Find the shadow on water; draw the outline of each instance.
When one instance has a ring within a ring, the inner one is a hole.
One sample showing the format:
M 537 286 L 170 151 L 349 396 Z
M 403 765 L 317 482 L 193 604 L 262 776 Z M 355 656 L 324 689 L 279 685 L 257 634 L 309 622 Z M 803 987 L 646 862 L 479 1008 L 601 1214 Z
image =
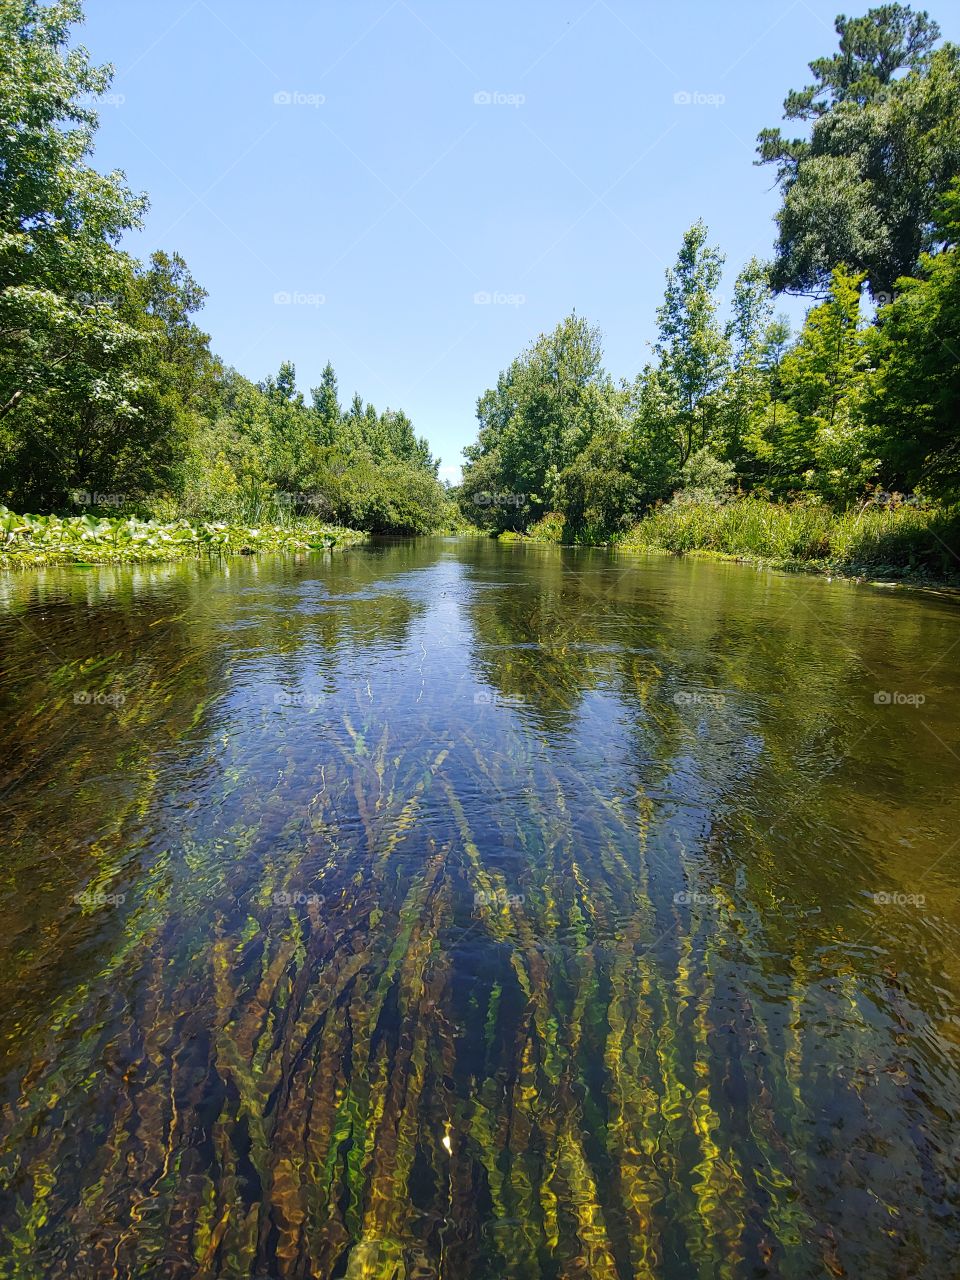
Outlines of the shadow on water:
M 714 565 L 474 540 L 417 539 L 326 556 L 11 575 L 0 579 L 3 858 L 0 906 L 0 1277 L 689 1277 L 938 1277 L 958 1247 L 958 830 L 959 615 L 955 604 Z

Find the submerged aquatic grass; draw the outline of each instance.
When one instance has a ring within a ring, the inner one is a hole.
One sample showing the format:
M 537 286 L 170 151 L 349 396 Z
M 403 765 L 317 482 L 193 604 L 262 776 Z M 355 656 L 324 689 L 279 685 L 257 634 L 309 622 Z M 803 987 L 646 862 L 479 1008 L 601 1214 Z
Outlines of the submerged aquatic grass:
M 955 619 L 911 600 L 872 649 L 881 601 L 813 583 L 820 609 L 797 605 L 797 582 L 659 559 L 641 573 L 618 558 L 471 541 L 373 547 L 354 556 L 56 574 L 11 576 L 11 607 L 27 620 L 36 600 L 52 615 L 43 651 L 9 618 L 8 731 L 22 749 L 12 768 L 0 956 L 0 1041 L 6 1054 L 0 1120 L 0 1278 L 304 1278 L 670 1280 L 705 1277 L 933 1276 L 955 1243 L 957 1152 L 939 1120 L 957 1111 L 960 1079 L 941 1043 L 953 930 L 941 914 L 879 913 L 865 889 L 901 884 L 939 853 L 952 816 L 942 799 L 952 765 L 923 726 L 874 703 L 850 655 L 886 676 L 915 645 L 931 655 L 947 650 Z M 118 704 L 75 707 L 71 691 L 94 680 L 127 691 Z M 927 711 L 938 734 L 960 695 L 953 667 Z M 851 781 L 881 772 L 885 809 L 879 807 Z M 901 858 L 879 836 L 895 821 L 913 842 Z M 73 898 L 86 890 L 121 902 L 80 912 Z M 675 697 L 691 687 L 724 694 L 710 705 Z M 796 663 L 796 694 L 783 688 L 783 659 Z

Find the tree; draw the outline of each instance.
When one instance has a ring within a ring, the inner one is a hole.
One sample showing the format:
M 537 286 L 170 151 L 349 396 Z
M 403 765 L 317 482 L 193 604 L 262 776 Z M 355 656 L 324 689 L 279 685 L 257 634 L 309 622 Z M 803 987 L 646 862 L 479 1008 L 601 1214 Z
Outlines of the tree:
M 628 451 L 629 440 L 625 431 L 618 425 L 598 432 L 575 459 L 561 472 L 558 489 L 559 503 L 565 522 L 563 541 L 567 542 L 584 541 L 591 542 L 604 541 L 625 529 L 639 517 L 642 507 L 642 495 L 631 473 Z
M 134 273 L 135 286 L 128 302 L 130 324 L 147 328 L 154 340 L 147 350 L 153 376 L 162 382 L 178 398 L 182 411 L 210 412 L 215 404 L 217 367 L 209 349 L 209 335 L 199 329 L 191 317 L 204 306 L 207 294 L 194 278 L 181 255 L 157 251 L 152 254 L 147 268 L 138 267 Z
M 15 412 L 0 421 L 0 455 L 5 486 L 21 506 L 65 507 L 73 490 L 124 495 L 122 501 L 133 506 L 155 491 L 177 489 L 187 441 L 203 417 L 213 411 L 218 396 L 217 367 L 210 354 L 207 337 L 189 318 L 205 296 L 179 256 L 155 253 L 146 267 L 124 258 L 126 269 L 112 297 L 103 301 L 113 317 L 115 341 L 99 347 L 104 331 L 75 335 L 71 355 L 85 370 L 68 381 L 28 390 Z M 6 300 L 0 295 L 0 316 Z
M 328 361 L 323 370 L 320 385 L 312 390 L 313 406 L 320 423 L 319 436 L 322 444 L 331 445 L 336 441 L 341 418 L 341 408 L 339 403 L 337 378 L 332 364 Z
M 720 406 L 716 394 L 726 375 L 729 358 L 729 341 L 717 319 L 718 306 L 716 296 L 724 260 L 718 249 L 707 245 L 707 227 L 700 220 L 685 232 L 675 267 L 667 270 L 664 301 L 657 311 L 659 331 L 654 349 L 659 361 L 658 376 L 665 390 L 665 403 L 673 405 L 677 471 L 693 451 L 710 444 Z
M 440 461 L 433 459 L 427 438 L 416 436 L 410 418 L 401 410 L 393 410 L 388 408 L 381 414 L 378 427 L 380 436 L 388 453 L 395 458 L 429 470 L 436 476 Z
M 293 405 L 298 408 L 303 406 L 303 394 L 296 389 L 296 369 L 294 363 L 287 361 L 282 361 L 280 366 L 277 375 L 268 375 L 260 385 L 262 391 L 271 402 L 280 405 Z
M 283 361 L 276 375 L 268 375 L 258 386 L 264 400 L 264 409 L 268 424 L 266 443 L 268 454 L 266 470 L 271 482 L 284 495 L 297 495 L 307 490 L 310 466 L 311 448 L 316 446 L 310 412 L 305 408 L 303 395 L 296 387 L 296 369 L 292 362 Z M 296 498 L 288 497 L 288 501 L 298 502 Z
M 122 233 L 139 225 L 147 202 L 130 191 L 119 173 L 102 175 L 87 164 L 98 116 L 88 102 L 104 92 L 110 83 L 110 68 L 93 66 L 83 48 L 68 49 L 71 25 L 82 18 L 77 0 L 64 0 L 45 6 L 33 0 L 7 0 L 0 8 L 0 231 L 0 418 L 5 424 L 0 483 L 10 494 L 48 503 L 63 502 L 74 460 L 50 438 L 54 398 L 58 415 L 114 413 L 131 417 L 137 380 L 129 373 L 143 335 L 120 314 L 119 301 L 130 290 L 134 263 L 116 246 Z
M 719 458 L 706 446 L 692 453 L 684 464 L 680 474 L 680 487 L 673 499 L 675 504 L 682 502 L 707 502 L 716 503 L 731 495 L 731 486 L 735 473 L 734 465 Z
M 754 422 L 763 412 L 769 397 L 769 378 L 765 359 L 773 323 L 773 296 L 770 288 L 768 267 L 753 257 L 738 275 L 734 287 L 730 319 L 725 330 L 731 356 L 722 397 L 722 422 L 718 450 L 738 468 L 742 465 L 746 449 L 745 441 Z
M 638 500 L 645 506 L 666 498 L 678 480 L 681 468 L 682 441 L 677 429 L 681 409 L 673 382 L 655 365 L 648 363 L 628 390 L 625 409 L 628 466 L 635 482 Z
M 783 362 L 790 349 L 791 335 L 790 327 L 785 317 L 781 316 L 770 321 L 765 330 L 758 361 L 758 368 L 761 379 L 759 396 L 752 400 L 749 413 L 741 438 L 744 454 L 738 468 L 738 480 L 749 488 L 768 487 L 772 481 L 776 488 L 785 481 L 787 488 L 799 488 L 799 476 L 794 474 L 784 475 L 777 449 L 789 411 L 783 381 Z
M 892 293 L 897 277 L 914 272 L 920 253 L 935 245 L 933 213 L 937 200 L 960 165 L 960 49 L 950 44 L 933 51 L 940 29 L 923 13 L 914 13 L 908 6 L 892 4 L 873 9 L 860 19 L 837 18 L 840 53 L 810 63 L 816 83 L 789 94 L 784 104 L 785 117 L 810 122 L 809 137 L 788 139 L 777 129 L 764 129 L 758 137 L 759 164 L 775 164 L 783 198 L 777 218 L 779 232 L 771 283 L 780 291 L 821 294 L 826 291 L 833 268 L 842 263 L 866 276 L 873 297 L 883 300 Z
M 784 104 L 785 117 L 792 119 L 819 118 L 840 102 L 853 102 L 863 105 L 875 99 L 902 69 L 923 70 L 929 63 L 931 52 L 940 35 L 940 29 L 925 11 L 916 14 L 908 6 L 895 3 L 873 8 L 863 17 L 851 18 L 841 15 L 834 22 L 839 40 L 839 51 L 831 56 L 817 59 L 809 64 L 816 83 L 799 91 L 791 91 Z
M 947 247 L 942 252 L 922 257 L 919 277 L 899 279 L 896 299 L 879 313 L 879 324 L 871 339 L 871 351 L 877 370 L 869 389 L 868 415 L 875 429 L 873 443 L 882 460 L 884 481 L 891 487 L 911 489 L 920 485 L 932 494 L 954 499 L 960 496 L 960 180 L 956 180 L 937 210 L 937 227 Z
M 868 451 L 863 405 L 866 389 L 867 353 L 864 335 L 860 325 L 860 291 L 864 277 L 838 267 L 833 274 L 828 300 L 810 311 L 795 346 L 783 359 L 780 374 L 789 409 L 777 442 L 778 460 L 792 478 L 798 477 L 805 488 L 840 503 L 853 499 L 876 470 L 877 461 Z
M 511 501 L 502 503 L 488 514 L 492 522 L 504 528 L 515 525 L 521 499 L 532 519 L 557 505 L 561 501 L 560 476 L 599 432 L 620 423 L 620 399 L 603 367 L 603 357 L 600 332 L 574 313 L 562 321 L 550 334 L 543 334 L 500 376 L 496 387 L 487 391 L 478 401 L 477 414 L 480 424 L 478 442 L 465 450 L 463 498 L 469 504 L 472 495 L 498 490 L 511 495 Z M 476 489 L 477 476 L 482 476 L 483 489 Z
M 357 473 L 335 513 L 372 527 L 422 529 L 438 523 L 446 509 L 428 446 L 399 409 L 380 414 L 358 396 L 345 417 L 338 404 L 336 376 L 328 363 L 311 407 L 306 407 L 290 361 L 257 387 L 216 360 L 193 318 L 207 296 L 179 255 L 156 252 L 145 265 L 119 248 L 120 237 L 139 226 L 147 203 L 129 190 L 121 174 L 101 175 L 88 164 L 98 117 L 90 104 L 110 86 L 110 68 L 93 66 L 83 48 L 71 47 L 73 25 L 81 19 L 79 0 L 0 0 L 0 497 L 20 509 L 67 509 L 74 489 L 116 494 L 127 508 L 176 502 L 191 515 L 264 514 L 306 508 L 323 483 L 335 488 L 345 467 Z

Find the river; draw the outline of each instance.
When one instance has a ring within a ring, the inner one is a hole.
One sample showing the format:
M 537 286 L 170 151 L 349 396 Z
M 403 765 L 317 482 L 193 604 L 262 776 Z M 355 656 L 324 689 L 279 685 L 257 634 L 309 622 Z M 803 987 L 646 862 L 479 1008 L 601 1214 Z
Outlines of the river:
M 436 537 L 326 554 L 126 568 L 56 569 L 0 576 L 2 899 L 0 903 L 0 1278 L 196 1277 L 562 1278 L 943 1280 L 960 1251 L 960 806 L 960 604 L 948 598 L 667 558 Z

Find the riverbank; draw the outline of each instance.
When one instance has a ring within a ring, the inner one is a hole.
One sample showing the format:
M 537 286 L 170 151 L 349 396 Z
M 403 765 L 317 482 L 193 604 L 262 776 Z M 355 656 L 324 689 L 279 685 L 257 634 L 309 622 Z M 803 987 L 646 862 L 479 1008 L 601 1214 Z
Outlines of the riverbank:
M 525 533 L 500 536 L 541 542 L 603 545 L 622 550 L 698 556 L 790 571 L 894 583 L 960 586 L 960 517 L 954 512 L 903 505 L 895 507 L 870 506 L 841 513 L 816 503 L 774 504 L 750 497 L 724 502 L 681 502 L 658 507 L 625 533 L 608 539 L 570 538 L 560 516 L 547 515 Z
M 19 515 L 0 506 L 0 568 L 30 568 L 56 564 L 84 564 L 95 565 L 170 561 L 213 555 L 249 555 L 264 552 L 302 552 L 340 548 L 365 542 L 367 534 L 356 530 L 304 520 L 254 526 L 242 523 L 139 520 L 135 517 Z

